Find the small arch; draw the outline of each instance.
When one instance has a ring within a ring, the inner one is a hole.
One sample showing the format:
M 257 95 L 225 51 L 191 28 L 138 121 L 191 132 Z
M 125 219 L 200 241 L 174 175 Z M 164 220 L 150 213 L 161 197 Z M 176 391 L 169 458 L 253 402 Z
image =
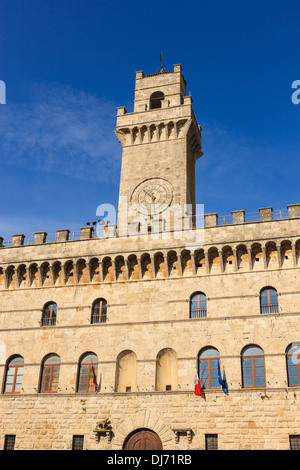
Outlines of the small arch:
M 63 274 L 62 265 L 60 261 L 57 261 L 53 263 L 53 272 L 54 284 L 57 285 L 63 285 Z
M 168 269 L 168 273 L 169 277 L 178 277 L 179 275 L 179 263 L 180 261 L 176 251 L 171 250 L 173 251 L 168 252 L 167 256 L 168 264 L 167 262 Z
M 124 257 L 120 255 L 118 255 L 115 259 L 116 278 L 116 280 L 120 281 L 125 280 L 127 279 L 125 262 Z
M 20 264 L 17 269 L 18 285 L 20 287 L 25 287 L 27 283 L 27 274 L 26 265 L 24 264 Z
M 135 430 L 127 436 L 124 442 L 122 450 L 127 450 L 132 451 L 137 450 L 141 450 L 158 451 L 163 450 L 162 442 L 159 436 L 153 430 L 146 428 L 140 428 Z
M 278 254 L 277 250 L 276 243 L 272 241 L 268 241 L 265 246 L 266 258 L 267 267 L 270 268 L 274 268 L 278 267 Z
M 204 273 L 206 273 L 206 261 L 204 249 L 200 249 L 195 251 L 195 264 L 196 274 L 198 275 Z
M 7 361 L 6 365 L 4 385 L 3 389 L 3 393 L 13 393 L 18 394 L 21 392 L 21 388 L 23 376 L 24 362 L 24 358 L 20 355 L 12 355 Z
M 51 353 L 46 356 L 42 362 L 41 371 L 40 383 L 39 388 L 39 393 L 57 393 L 58 389 L 59 376 L 60 370 L 60 357 L 56 354 Z
M 300 341 L 295 341 L 288 346 L 285 351 L 286 357 L 287 378 L 288 382 L 288 386 L 291 387 L 300 386 Z
M 151 258 L 149 254 L 148 253 L 144 253 L 141 257 L 141 261 L 142 275 L 143 279 L 152 279 L 153 275 L 152 271 L 152 267 Z
M 132 254 L 130 254 L 127 259 L 128 265 L 128 273 L 129 279 L 134 280 L 135 280 L 139 279 L 140 275 L 139 270 L 138 263 L 136 255 Z
M 77 271 L 78 283 L 87 283 L 89 282 L 88 275 L 88 269 L 87 264 L 85 259 L 81 259 L 77 261 Z
M 89 263 L 90 267 L 90 270 L 91 282 L 99 282 L 101 281 L 100 270 L 99 259 L 97 258 L 92 258 Z
M 65 280 L 66 284 L 72 285 L 75 284 L 75 275 L 74 264 L 72 260 L 70 260 L 66 262 L 64 266 L 65 276 Z
M 263 268 L 263 258 L 262 247 L 260 243 L 254 243 L 251 247 L 252 264 L 252 268 L 253 270 L 258 269 L 260 269 L 259 270 Z
M 92 306 L 91 319 L 91 324 L 94 324 L 105 323 L 107 319 L 107 301 L 103 298 L 99 298 L 94 301 Z
M 241 244 L 236 247 L 237 259 L 238 270 L 241 271 L 248 270 L 249 268 L 249 256 L 246 245 L 242 244 Z
M 220 271 L 220 255 L 218 249 L 215 247 L 210 247 L 208 251 L 209 265 L 209 269 L 210 273 L 219 273 Z
M 132 392 L 136 391 L 137 387 L 137 358 L 135 353 L 131 350 L 124 350 L 118 355 L 116 363 L 115 392 Z
M 226 246 L 223 247 L 222 252 L 223 258 L 224 272 L 233 272 L 234 270 L 234 258 L 233 251 L 231 246 L 226 245 Z
M 192 255 L 190 251 L 191 250 L 184 250 L 181 252 L 182 266 L 182 270 L 183 276 L 188 275 L 193 275 L 193 274 Z
M 160 91 L 156 91 L 150 95 L 150 100 L 149 109 L 157 109 L 162 107 L 162 102 L 164 99 L 164 93 Z
M 45 262 L 41 264 L 40 272 L 41 278 L 41 284 L 44 286 L 50 286 L 51 284 L 51 275 L 50 266 L 48 262 Z
M 49 301 L 51 302 L 47 302 L 43 308 L 42 316 L 41 321 L 41 326 L 52 326 L 56 325 L 57 317 L 57 305 L 55 302 Z
M 194 292 L 190 297 L 190 318 L 199 318 L 206 317 L 207 315 L 207 310 L 206 295 L 202 292 Z
M 220 355 L 219 351 L 214 347 L 210 346 L 206 346 L 199 351 L 198 356 L 198 375 L 200 380 L 200 384 L 203 389 L 212 389 L 220 387 L 218 376 L 218 362 Z
M 113 267 L 112 260 L 110 257 L 105 257 L 102 262 L 103 266 L 103 280 L 107 282 L 111 282 L 114 281 Z
M 281 262 L 283 267 L 292 267 L 293 265 L 293 261 L 292 244 L 290 240 L 283 240 L 281 243 L 280 249 L 281 255 Z
M 11 265 L 6 268 L 7 289 L 8 288 L 16 288 L 16 273 L 15 266 L 13 265 Z
M 158 279 L 167 277 L 166 276 L 166 268 L 164 256 L 162 252 L 159 252 L 154 254 L 155 273 L 155 277 Z
M 278 297 L 277 292 L 275 288 L 270 286 L 269 286 L 262 288 L 260 292 L 260 313 L 264 314 L 267 313 L 278 313 Z
M 97 383 L 98 359 L 97 355 L 92 352 L 86 352 L 80 357 L 79 362 L 77 384 L 77 393 L 91 393 L 96 391 L 97 387 L 96 383 Z
M 244 347 L 241 353 L 242 367 L 242 382 L 243 388 L 265 387 L 266 383 L 265 372 L 265 362 L 263 349 L 259 346 L 255 344 L 251 344 Z
M 157 354 L 156 363 L 156 382 L 155 387 L 156 391 L 177 390 L 178 382 L 178 375 L 177 354 L 173 349 L 169 348 L 165 348 Z

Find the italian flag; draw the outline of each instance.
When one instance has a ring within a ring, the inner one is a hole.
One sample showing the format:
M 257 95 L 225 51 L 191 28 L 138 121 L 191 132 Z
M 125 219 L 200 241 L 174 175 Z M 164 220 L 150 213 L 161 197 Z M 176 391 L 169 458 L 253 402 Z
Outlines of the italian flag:
M 195 388 L 194 391 L 195 395 L 201 395 L 202 392 L 199 378 L 197 370 L 197 366 L 196 365 L 196 370 L 194 380 L 194 384 Z

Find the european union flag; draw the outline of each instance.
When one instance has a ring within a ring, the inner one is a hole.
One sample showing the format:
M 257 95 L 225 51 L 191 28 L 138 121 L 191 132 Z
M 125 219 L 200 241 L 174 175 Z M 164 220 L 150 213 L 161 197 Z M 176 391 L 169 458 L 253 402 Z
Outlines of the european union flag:
M 222 377 L 220 367 L 220 362 L 218 358 L 218 377 L 219 383 L 222 387 L 222 389 L 224 393 L 228 393 L 228 387 L 225 375 L 225 370 L 223 373 L 223 379 Z

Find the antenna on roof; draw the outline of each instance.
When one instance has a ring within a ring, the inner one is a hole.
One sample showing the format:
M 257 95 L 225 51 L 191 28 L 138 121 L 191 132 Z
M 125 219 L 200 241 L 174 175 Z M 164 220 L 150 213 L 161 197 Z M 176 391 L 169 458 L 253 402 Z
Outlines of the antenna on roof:
M 162 61 L 162 53 L 160 53 L 160 64 L 161 64 L 159 69 L 158 69 L 157 73 L 166 72 L 166 70 L 163 66 Z

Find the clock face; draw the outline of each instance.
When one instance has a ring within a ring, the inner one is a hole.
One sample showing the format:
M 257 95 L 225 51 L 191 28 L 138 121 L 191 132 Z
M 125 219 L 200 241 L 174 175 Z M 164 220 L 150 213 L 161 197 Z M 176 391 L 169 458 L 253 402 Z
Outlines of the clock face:
M 135 189 L 132 196 L 132 200 L 135 204 L 139 212 L 147 214 L 155 214 L 164 211 L 170 204 L 172 200 L 172 188 L 169 182 L 163 179 L 159 178 L 154 178 L 143 182 Z

